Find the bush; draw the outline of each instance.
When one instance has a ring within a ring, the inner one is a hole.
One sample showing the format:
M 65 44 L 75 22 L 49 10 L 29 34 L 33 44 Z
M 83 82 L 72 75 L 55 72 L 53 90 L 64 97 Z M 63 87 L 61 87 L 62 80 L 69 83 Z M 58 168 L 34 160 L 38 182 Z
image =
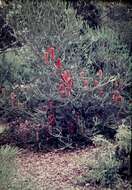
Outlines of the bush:
M 8 18 L 16 30 L 17 33 L 25 45 L 18 53 L 23 57 L 23 62 L 29 66 L 32 74 L 32 80 L 28 79 L 24 84 L 25 87 L 23 91 L 21 86 L 16 90 L 12 89 L 10 96 L 12 103 L 12 107 L 11 112 L 14 113 L 21 109 L 15 103 L 20 101 L 20 97 L 23 97 L 23 102 L 24 106 L 22 115 L 27 116 L 30 123 L 34 123 L 32 131 L 35 131 L 40 142 L 44 141 L 51 136 L 69 146 L 75 141 L 84 141 L 81 139 L 91 139 L 95 133 L 101 133 L 108 137 L 114 137 L 117 129 L 112 127 L 117 121 L 126 116 L 129 97 L 125 97 L 125 89 L 129 75 L 128 69 L 131 59 L 125 45 L 120 43 L 118 35 L 109 28 L 102 28 L 94 30 L 89 27 L 80 18 L 76 18 L 76 12 L 70 7 L 66 8 L 66 5 L 60 1 L 50 1 L 38 2 L 20 1 L 16 3 L 14 0 L 9 11 Z M 43 135 L 41 135 L 41 131 L 48 131 Z M 82 28 L 83 33 L 79 32 Z M 48 133 L 48 137 L 44 136 Z
M 85 177 L 84 175 L 85 183 L 87 183 L 98 184 L 104 187 L 115 187 L 113 186 L 117 183 L 119 176 L 118 172 L 119 170 L 119 164 L 117 160 L 116 159 L 114 148 L 114 146 L 107 140 L 103 137 L 99 135 L 100 136 L 95 137 L 94 139 L 94 143 L 99 146 L 100 150 L 101 151 L 97 150 L 95 154 L 95 155 L 96 156 L 84 164 L 86 164 L 88 168 L 88 172 L 87 172 Z
M 126 153 L 126 154 L 131 152 L 131 127 L 127 125 L 123 124 L 121 125 L 120 125 L 117 131 L 116 138 L 117 143 L 120 149 L 121 150 L 123 150 L 124 149 Z
M 131 132 L 129 127 L 128 127 L 125 123 L 118 127 L 118 128 L 116 136 L 116 141 L 113 143 L 104 138 L 104 136 L 99 135 L 94 137 L 93 141 L 96 147 L 94 154 L 90 157 L 89 158 L 85 158 L 82 162 L 82 166 L 86 168 L 86 174 L 77 179 L 79 185 L 84 185 L 88 183 L 90 184 L 99 185 L 100 188 L 106 187 L 118 189 L 125 189 L 123 188 L 131 189 L 131 185 L 129 180 L 130 174 L 130 162 L 131 142 Z

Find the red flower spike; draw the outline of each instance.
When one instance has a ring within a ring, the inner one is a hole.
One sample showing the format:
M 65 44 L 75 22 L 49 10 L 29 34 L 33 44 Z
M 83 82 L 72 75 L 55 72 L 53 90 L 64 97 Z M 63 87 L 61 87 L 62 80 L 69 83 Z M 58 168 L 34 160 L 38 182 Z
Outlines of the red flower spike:
M 69 83 L 67 82 L 71 81 L 71 76 L 69 71 L 64 71 L 61 75 L 61 77 L 65 83 Z
M 103 78 L 103 72 L 100 68 L 96 75 L 98 76 L 100 80 Z
M 98 86 L 99 82 L 98 80 L 94 80 L 94 85 L 95 87 Z
M 53 47 L 49 48 L 48 47 L 48 51 L 50 55 L 52 61 L 56 60 L 55 59 L 55 51 Z
M 17 102 L 17 97 L 15 93 L 13 91 L 10 95 L 10 96 L 12 107 L 16 107 L 15 106 Z
M 59 92 L 62 98 L 63 97 L 67 97 L 71 95 L 71 86 L 65 85 L 64 83 L 60 83 L 58 87 Z M 70 82 L 69 85 L 71 85 Z
M 62 83 L 60 83 L 58 87 L 58 90 L 62 98 L 63 97 L 65 96 L 65 85 Z
M 71 96 L 71 90 L 72 89 L 66 88 L 66 92 L 65 93 L 67 97 Z
M 67 84 L 67 88 L 71 90 L 71 89 L 73 86 L 73 80 L 71 79 Z
M 13 91 L 10 96 L 11 100 L 16 100 L 16 95 Z
M 57 69 L 61 69 L 63 66 L 60 58 L 57 59 L 57 64 L 56 62 L 55 66 Z
M 74 134 L 76 130 L 76 126 L 72 123 L 69 123 L 68 126 L 68 130 L 70 134 Z
M 51 108 L 53 108 L 54 104 L 53 106 L 53 102 L 54 101 L 50 100 L 48 102 L 48 106 L 49 110 Z
M 64 90 L 63 91 L 65 90 L 65 85 L 62 83 L 60 83 L 58 87 L 58 90 L 60 91 Z
M 99 94 L 102 98 L 104 96 L 104 92 L 103 89 L 99 89 Z
M 114 90 L 113 93 L 113 95 L 117 95 L 116 96 L 120 95 L 120 94 L 119 90 Z
M 80 74 L 80 78 L 83 78 L 85 76 L 85 72 L 83 71 L 81 71 Z
M 54 126 L 56 123 L 54 114 L 50 114 L 48 117 L 48 124 L 52 126 Z
M 62 73 L 61 74 L 61 78 L 63 79 L 64 83 L 61 83 L 59 86 L 59 91 L 61 95 L 61 96 L 65 97 L 66 96 L 70 96 L 71 95 L 71 91 L 73 86 L 73 80 L 71 79 L 71 75 L 69 71 L 67 71 L 69 70 L 65 71 Z
M 46 50 L 46 52 L 44 52 L 44 63 L 48 64 L 49 62 L 48 58 L 49 60 L 49 54 Z
M 54 48 L 51 48 L 51 58 L 53 62 L 55 59 L 55 52 Z
M 124 99 L 123 96 L 119 95 L 121 96 L 118 96 L 117 101 L 119 102 L 123 102 Z
M 112 98 L 113 102 L 118 103 L 123 102 L 124 99 L 123 96 L 121 96 L 119 91 L 117 90 L 116 89 L 113 93 Z
M 88 80 L 83 80 L 82 83 L 83 81 L 83 86 L 86 90 L 88 87 Z

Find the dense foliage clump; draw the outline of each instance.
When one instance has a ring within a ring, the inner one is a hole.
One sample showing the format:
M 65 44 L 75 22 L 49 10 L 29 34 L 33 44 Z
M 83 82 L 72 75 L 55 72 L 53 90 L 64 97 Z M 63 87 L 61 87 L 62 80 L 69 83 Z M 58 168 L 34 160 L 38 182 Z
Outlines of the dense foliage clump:
M 116 141 L 113 143 L 104 138 L 104 136 L 99 135 L 95 136 L 93 140 L 96 145 L 98 148 L 96 151 L 95 155 L 91 158 L 87 160 L 82 161 L 82 165 L 84 165 L 87 169 L 87 171 L 85 175 L 79 178 L 78 179 L 78 184 L 83 185 L 88 183 L 91 184 L 98 184 L 101 188 L 105 187 L 113 189 L 114 188 L 119 189 L 123 189 L 126 187 L 127 189 L 131 189 L 131 185 L 129 184 L 127 180 L 129 180 L 131 174 L 130 173 L 130 161 L 131 145 L 130 140 L 131 142 L 131 134 L 130 127 L 126 125 L 122 124 L 120 127 L 119 125 L 116 136 Z

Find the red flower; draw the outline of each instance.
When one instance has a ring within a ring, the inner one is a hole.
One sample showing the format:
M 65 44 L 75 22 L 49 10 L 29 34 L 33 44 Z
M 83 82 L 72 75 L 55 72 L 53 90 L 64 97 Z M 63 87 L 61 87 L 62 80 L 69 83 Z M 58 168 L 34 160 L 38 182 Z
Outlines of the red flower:
M 104 92 L 103 89 L 99 89 L 99 94 L 101 97 L 104 96 Z
M 56 122 L 54 114 L 50 114 L 48 117 L 48 124 L 52 126 L 53 126 L 57 123 Z
M 57 64 L 56 62 L 55 66 L 57 69 L 61 69 L 62 67 L 63 66 L 60 58 L 58 58 L 57 60 Z
M 71 76 L 69 71 L 67 70 L 65 71 L 61 74 L 61 77 L 65 83 L 69 83 L 67 82 L 71 81 Z
M 51 108 L 53 108 L 54 104 L 53 106 L 53 102 L 54 101 L 50 100 L 48 102 L 48 106 L 49 110 Z
M 15 93 L 13 91 L 10 95 L 10 96 L 12 107 L 16 107 L 15 106 L 17 102 L 17 97 Z
M 94 85 L 95 87 L 98 86 L 99 82 L 98 80 L 94 80 Z
M 83 80 L 82 83 L 83 81 L 83 86 L 86 90 L 88 87 L 88 80 Z
M 58 87 L 59 92 L 62 98 L 63 97 L 65 96 L 65 85 L 62 83 L 60 83 Z
M 82 70 L 80 73 L 80 78 L 83 78 L 85 76 L 85 72 Z
M 117 90 L 116 90 L 113 92 L 112 99 L 115 103 L 119 103 L 123 101 L 124 100 L 123 96 L 121 96 L 119 91 Z
M 58 87 L 59 91 L 64 91 L 65 89 L 65 85 L 62 83 L 60 83 Z
M 67 97 L 71 95 L 71 91 L 72 85 L 73 84 L 72 81 L 73 80 L 69 81 L 69 83 L 67 84 L 63 83 L 63 82 L 59 84 L 58 89 L 61 96 L 62 97 Z
M 69 134 L 74 134 L 76 131 L 76 126 L 72 123 L 68 123 L 68 128 Z
M 65 93 L 68 98 L 71 94 L 71 89 L 70 88 L 66 88 L 66 93 Z
M 44 53 L 44 61 L 47 65 L 49 63 L 49 59 L 48 61 L 49 57 L 49 53 L 47 51 L 45 52 Z
M 80 117 L 82 115 L 78 112 L 75 113 L 75 118 L 78 120 Z
M 103 72 L 100 68 L 96 75 L 98 76 L 100 80 L 103 78 Z
M 55 59 L 55 51 L 53 47 L 51 47 L 47 49 L 49 50 L 48 51 L 50 55 L 52 61 L 56 60 Z
M 65 96 L 70 96 L 71 95 L 71 91 L 73 86 L 73 81 L 71 77 L 71 75 L 69 71 L 64 71 L 61 75 L 61 77 L 65 83 L 64 82 L 65 92 Z
M 73 80 L 72 79 L 70 80 L 69 81 L 66 85 L 68 89 L 72 89 L 73 85 Z

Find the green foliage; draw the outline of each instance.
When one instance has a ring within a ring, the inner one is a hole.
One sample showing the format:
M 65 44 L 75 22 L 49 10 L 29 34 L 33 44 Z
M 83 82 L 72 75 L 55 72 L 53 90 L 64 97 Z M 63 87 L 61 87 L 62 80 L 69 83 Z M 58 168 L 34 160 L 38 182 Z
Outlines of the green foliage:
M 123 149 L 127 152 L 125 153 L 130 153 L 131 151 L 131 127 L 123 124 L 120 126 L 119 127 L 117 131 L 116 140 L 118 145 L 120 149 Z
M 4 53 L 0 55 L 0 72 L 1 70 L 0 79 L 0 86 L 3 86 L 9 88 L 9 87 L 12 88 L 16 85 L 24 84 L 30 81 L 31 72 L 32 72 L 31 68 L 24 60 L 22 55 L 23 49 L 22 49 L 18 52 L 10 52 Z
M 26 190 L 32 190 L 36 188 L 35 184 L 33 185 L 32 181 L 26 175 L 25 179 L 21 178 L 21 176 L 18 171 L 18 167 L 16 164 L 16 156 L 18 153 L 19 152 L 17 148 L 13 148 L 7 145 L 5 146 L 0 147 L 0 190 L 21 190 L 19 189 Z
M 2 128 L 0 124 L 0 134 L 4 132 L 5 129 L 3 127 Z
M 9 146 L 5 146 L 4 148 L 4 146 L 0 148 L 0 189 L 3 190 L 9 190 L 10 187 L 12 183 L 12 181 L 15 175 L 16 171 L 15 161 L 16 155 L 18 150 L 16 148 L 12 148 Z
M 19 173 L 18 174 L 18 169 L 16 163 L 16 157 L 19 152 L 18 148 L 5 145 L 0 147 L 0 190 L 21 190 L 19 189 L 26 190 L 32 190 L 36 188 L 34 184 L 33 186 L 31 179 L 28 179 L 28 177 L 25 179 L 21 179 L 21 177 Z M 6 129 L 4 125 L 0 124 L 0 136 L 4 133 L 5 129 Z M 9 138 L 7 137 L 5 136 L 5 138 Z
M 117 145 L 115 152 L 116 152 L 116 156 L 120 164 L 120 174 L 124 176 L 126 177 L 124 178 L 128 178 L 131 174 L 130 158 L 131 150 L 131 127 L 127 125 L 125 123 L 121 125 L 120 125 L 117 131 L 116 137 L 116 141 Z
M 87 177 L 87 181 L 88 181 L 91 183 L 98 183 L 103 186 L 107 186 L 111 187 L 117 182 L 119 175 L 118 176 L 119 165 L 118 161 L 116 159 L 115 155 L 114 146 L 108 141 L 103 137 L 99 136 L 98 136 L 94 138 L 94 140 L 95 144 L 102 145 L 100 148 L 101 150 L 96 152 L 95 157 L 91 165 L 90 164 L 91 170 L 88 171 Z
M 101 155 L 98 160 L 98 164 L 96 164 L 93 168 L 93 169 L 88 172 L 87 181 L 89 181 L 91 183 L 99 183 L 103 186 L 113 186 L 114 183 L 117 182 L 118 176 L 117 171 L 118 173 L 118 165 L 119 165 L 117 161 L 112 155 L 107 153 L 103 153 L 103 155 L 101 152 Z
M 130 176 L 130 162 L 131 142 L 131 131 L 129 126 L 125 125 L 125 123 L 118 127 L 118 128 L 116 136 L 116 141 L 113 143 L 104 138 L 104 136 L 100 135 L 94 136 L 93 141 L 96 147 L 96 149 L 93 155 L 87 159 L 88 158 L 84 158 L 84 160 L 82 160 L 82 164 L 87 170 L 86 174 L 78 180 L 78 183 L 81 184 L 85 185 L 87 183 L 100 185 L 100 188 L 106 187 L 118 189 L 123 189 L 128 186 L 128 189 L 132 189 L 131 188 L 130 182 L 129 182 L 127 177 Z M 124 176 L 126 180 L 122 180 L 121 176 Z
M 23 49 L 22 49 L 18 51 L 20 52 L 13 52 L 15 51 L 9 52 L 7 52 L 0 55 L 0 116 L 8 119 L 10 117 L 8 116 L 14 115 L 13 112 L 14 112 L 11 103 L 11 93 L 13 92 L 18 95 L 17 96 L 16 99 L 17 97 L 16 103 L 19 104 L 23 103 L 25 99 L 25 89 L 22 87 L 24 86 L 32 80 L 32 71 L 31 66 L 26 63 L 22 55 L 23 53 Z M 25 55 L 27 54 L 25 53 L 24 53 Z M 18 100 L 19 98 L 19 102 Z
M 119 177 L 118 171 L 119 169 L 119 164 L 117 160 L 116 161 L 114 145 L 103 137 L 104 136 L 98 135 L 96 136 L 95 136 L 93 140 L 95 145 L 98 147 L 95 151 L 94 153 L 87 161 L 86 157 L 84 161 L 83 161 L 86 168 L 87 168 L 87 172 L 86 173 L 83 177 L 83 182 L 93 184 L 98 184 L 103 187 L 114 187 Z

